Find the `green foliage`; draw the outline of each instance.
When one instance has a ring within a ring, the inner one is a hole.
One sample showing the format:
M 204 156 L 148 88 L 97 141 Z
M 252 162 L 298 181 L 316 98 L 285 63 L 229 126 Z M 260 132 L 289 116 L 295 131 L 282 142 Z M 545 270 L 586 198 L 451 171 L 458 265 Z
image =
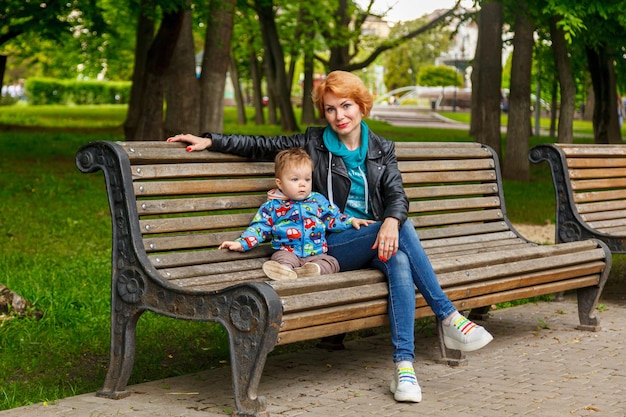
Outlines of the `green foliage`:
M 417 75 L 417 81 L 419 86 L 452 86 L 463 87 L 463 77 L 455 68 L 443 65 L 436 66 L 432 65 L 428 65 L 420 68 L 420 69 Z
M 76 104 L 80 105 L 89 104 L 121 104 L 128 103 L 130 92 L 131 82 L 95 81 L 87 81 L 67 80 L 31 77 L 26 82 L 25 87 L 26 93 L 29 103 L 34 105 L 53 104 Z

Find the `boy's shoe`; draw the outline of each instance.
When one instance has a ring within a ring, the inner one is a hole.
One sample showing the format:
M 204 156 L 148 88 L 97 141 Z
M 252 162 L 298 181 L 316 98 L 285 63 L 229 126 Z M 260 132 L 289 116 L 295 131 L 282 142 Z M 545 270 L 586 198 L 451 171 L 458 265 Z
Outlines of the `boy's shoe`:
M 303 266 L 298 268 L 294 268 L 294 272 L 296 272 L 297 276 L 300 277 L 306 277 L 317 276 L 321 275 L 321 268 L 318 264 L 309 262 L 303 265 Z
M 391 381 L 390 390 L 394 395 L 394 399 L 399 402 L 413 402 L 417 403 L 422 401 L 422 394 L 421 389 L 417 381 L 414 370 L 411 364 L 409 362 L 408 365 L 402 365 L 397 367 L 394 373 L 394 376 Z
M 443 324 L 442 326 L 444 339 L 444 343 L 447 348 L 467 352 L 477 350 L 483 347 L 493 340 L 493 336 L 483 327 L 476 324 L 456 311 L 452 317 L 449 325 Z
M 263 271 L 270 279 L 275 280 L 282 280 L 293 279 L 297 278 L 297 274 L 292 269 L 287 266 L 275 261 L 270 260 L 265 262 L 262 267 Z

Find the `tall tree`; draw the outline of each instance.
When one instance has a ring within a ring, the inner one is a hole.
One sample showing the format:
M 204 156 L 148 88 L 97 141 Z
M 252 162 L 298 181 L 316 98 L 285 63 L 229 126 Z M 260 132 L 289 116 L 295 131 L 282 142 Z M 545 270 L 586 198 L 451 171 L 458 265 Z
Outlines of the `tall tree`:
M 172 57 L 171 63 L 166 73 L 166 88 L 165 92 L 166 110 L 164 125 L 164 136 L 168 137 L 183 132 L 196 133 L 200 131 L 200 86 L 196 74 L 195 52 L 192 25 L 193 18 L 191 9 L 184 10 L 181 32 Z
M 576 88 L 571 66 L 570 57 L 564 31 L 558 23 L 562 18 L 554 15 L 549 21 L 552 44 L 552 49 L 560 87 L 560 100 L 558 130 L 558 141 L 564 143 L 573 143 L 573 125 L 575 109 L 576 92 Z M 552 110 L 556 113 L 556 107 Z
M 530 131 L 530 101 L 532 57 L 534 42 L 533 36 L 534 28 L 526 2 L 517 2 L 516 16 L 514 27 L 513 52 L 512 58 L 509 103 L 509 114 L 506 139 L 506 156 L 503 166 L 503 173 L 505 178 L 514 180 L 527 181 L 529 177 L 529 167 L 528 154 Z
M 283 49 L 278 35 L 278 31 L 276 26 L 273 0 L 255 0 L 254 3 L 258 15 L 266 53 L 265 59 L 268 70 L 266 75 L 268 79 L 268 83 L 272 86 L 271 97 L 273 97 L 280 111 L 280 117 L 281 127 L 286 131 L 290 132 L 297 131 L 298 127 L 291 103 L 291 97 L 289 87 L 290 83 L 287 77 Z
M 474 71 L 478 70 L 478 85 L 472 93 L 476 95 L 476 100 L 472 99 L 472 104 L 476 106 L 476 113 L 471 115 L 480 119 L 478 123 L 479 129 L 475 132 L 477 141 L 493 148 L 498 155 L 502 157 L 501 146 L 500 112 L 501 96 L 502 64 L 502 6 L 500 2 L 495 0 L 486 0 L 482 4 L 478 19 L 479 23 L 479 65 Z
M 208 18 L 201 77 L 200 81 L 201 89 L 201 102 L 200 131 L 222 132 L 223 126 L 223 101 L 227 71 L 230 63 L 230 52 L 233 29 L 236 0 L 210 0 L 209 5 L 210 13 Z
M 163 11 L 162 19 L 157 33 L 148 51 L 145 71 L 142 81 L 140 100 L 137 104 L 141 110 L 133 140 L 161 140 L 165 137 L 163 129 L 163 105 L 165 93 L 165 77 L 170 65 L 183 23 L 185 12 L 184 7 L 180 6 L 175 9 Z
M 590 70 L 594 94 L 593 122 L 594 132 L 594 138 L 596 143 L 622 143 L 621 134 L 617 114 L 617 97 L 613 58 L 607 52 L 607 48 L 601 48 L 595 49 L 591 47 L 587 47 L 587 57 Z
M 143 94 L 143 83 L 149 49 L 155 35 L 155 19 L 156 7 L 150 0 L 141 0 L 139 9 L 137 13 L 136 35 L 134 65 L 129 103 L 126 119 L 123 125 L 126 140 L 134 140 L 137 132 L 137 128 L 141 114 L 141 102 Z

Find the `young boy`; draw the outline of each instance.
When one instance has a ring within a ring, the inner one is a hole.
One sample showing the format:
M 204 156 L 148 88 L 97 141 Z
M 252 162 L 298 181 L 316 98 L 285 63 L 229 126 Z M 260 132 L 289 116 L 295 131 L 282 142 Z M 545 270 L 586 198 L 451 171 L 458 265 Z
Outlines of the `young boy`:
M 336 259 L 327 254 L 326 231 L 339 232 L 352 227 L 358 229 L 371 223 L 371 220 L 351 218 L 343 214 L 320 193 L 312 192 L 312 180 L 313 162 L 309 155 L 301 148 L 293 148 L 279 152 L 275 159 L 275 180 L 278 188 L 268 191 L 268 200 L 259 209 L 248 228 L 234 241 L 224 241 L 219 248 L 235 251 L 246 251 L 271 238 L 273 248 L 277 250 L 272 256 L 270 261 L 264 263 L 263 270 L 270 279 L 279 280 L 339 272 L 339 265 Z

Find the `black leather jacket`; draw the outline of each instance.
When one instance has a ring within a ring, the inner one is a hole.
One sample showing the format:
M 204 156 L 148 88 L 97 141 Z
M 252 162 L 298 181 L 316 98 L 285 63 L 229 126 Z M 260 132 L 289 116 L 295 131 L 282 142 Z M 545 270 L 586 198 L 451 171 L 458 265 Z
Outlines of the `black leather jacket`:
M 312 189 L 329 197 L 328 177 L 330 153 L 323 143 L 323 127 L 310 127 L 302 134 L 269 137 L 263 136 L 229 135 L 206 133 L 201 136 L 212 138 L 213 144 L 209 150 L 239 155 L 257 160 L 272 161 L 279 151 L 294 147 L 304 148 L 314 161 L 313 184 Z M 401 225 L 407 220 L 408 199 L 404 191 L 395 153 L 395 144 L 375 134 L 370 129 L 366 162 L 369 199 L 369 203 L 375 219 L 380 220 L 390 217 L 398 219 Z M 351 183 L 342 158 L 334 156 L 331 158 L 332 199 L 343 212 L 345 208 Z

